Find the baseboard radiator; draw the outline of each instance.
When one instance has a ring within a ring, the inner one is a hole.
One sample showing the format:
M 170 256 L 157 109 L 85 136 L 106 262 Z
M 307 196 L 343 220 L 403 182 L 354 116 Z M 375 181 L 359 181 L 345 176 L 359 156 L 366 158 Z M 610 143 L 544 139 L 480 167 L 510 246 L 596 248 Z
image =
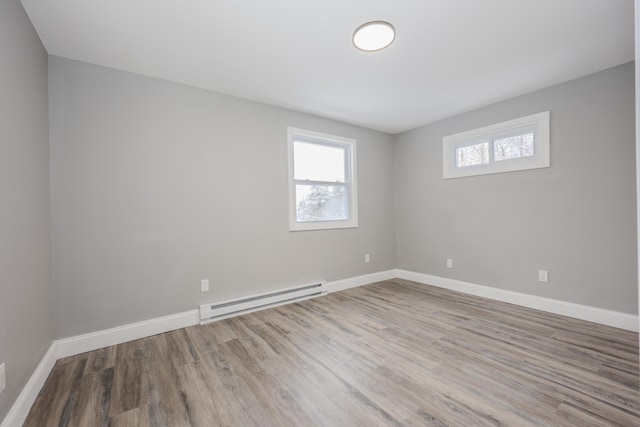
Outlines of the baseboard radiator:
M 200 324 L 203 324 L 235 316 L 299 301 L 308 299 L 327 294 L 328 289 L 327 282 L 320 282 L 314 284 L 281 290 L 253 296 L 229 300 L 200 306 Z

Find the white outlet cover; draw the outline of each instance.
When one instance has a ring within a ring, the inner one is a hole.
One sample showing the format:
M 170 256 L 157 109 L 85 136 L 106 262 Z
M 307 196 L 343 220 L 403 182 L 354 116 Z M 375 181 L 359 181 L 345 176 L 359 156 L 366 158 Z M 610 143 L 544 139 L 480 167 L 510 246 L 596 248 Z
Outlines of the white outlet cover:
M 208 279 L 204 279 L 202 280 L 201 281 L 201 292 L 208 292 L 209 290 L 209 281 Z
M 539 281 L 544 283 L 548 283 L 548 271 L 543 270 L 539 270 Z
M 1 394 L 4 390 L 6 386 L 5 366 L 4 362 L 3 364 L 0 364 L 0 392 Z
M 453 259 L 447 259 L 447 268 L 453 268 Z

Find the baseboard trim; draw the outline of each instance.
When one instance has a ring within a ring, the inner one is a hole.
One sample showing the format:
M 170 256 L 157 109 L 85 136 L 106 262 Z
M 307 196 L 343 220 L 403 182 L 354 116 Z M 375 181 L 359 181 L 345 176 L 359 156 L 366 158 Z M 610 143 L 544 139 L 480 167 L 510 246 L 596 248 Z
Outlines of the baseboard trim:
M 340 291 L 373 283 L 381 281 L 390 280 L 396 277 L 396 270 L 394 269 L 389 270 L 358 276 L 350 278 L 329 282 L 328 284 L 329 293 Z
M 55 357 L 62 358 L 114 345 L 182 328 L 199 324 L 199 311 L 195 309 L 189 311 L 129 324 L 99 331 L 62 339 L 55 341 L 56 352 Z M 385 280 L 389 280 L 397 276 L 394 269 L 345 279 L 327 283 L 328 291 L 334 292 Z
M 199 313 L 197 309 L 129 324 L 95 332 L 58 340 L 55 342 L 57 346 L 57 350 L 56 354 L 57 358 L 62 358 L 126 342 L 159 334 L 186 327 L 195 325 L 199 323 Z
M 635 332 L 639 332 L 639 317 L 635 315 L 547 298 L 475 284 L 457 280 L 399 269 L 395 272 L 397 278 L 403 279 L 478 296 L 548 312 L 574 318 L 610 326 Z
M 0 425 L 0 427 L 13 427 L 22 426 L 32 406 L 39 394 L 57 360 L 56 353 L 56 344 L 54 341 L 50 346 L 9 411 Z

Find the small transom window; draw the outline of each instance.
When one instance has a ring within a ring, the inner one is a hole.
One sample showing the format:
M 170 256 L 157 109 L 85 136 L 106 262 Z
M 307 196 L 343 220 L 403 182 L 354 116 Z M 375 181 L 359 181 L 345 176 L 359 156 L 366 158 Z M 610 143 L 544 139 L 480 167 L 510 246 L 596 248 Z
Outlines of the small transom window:
M 443 138 L 443 179 L 505 172 L 538 168 L 549 167 L 549 111 L 481 128 L 452 135 Z

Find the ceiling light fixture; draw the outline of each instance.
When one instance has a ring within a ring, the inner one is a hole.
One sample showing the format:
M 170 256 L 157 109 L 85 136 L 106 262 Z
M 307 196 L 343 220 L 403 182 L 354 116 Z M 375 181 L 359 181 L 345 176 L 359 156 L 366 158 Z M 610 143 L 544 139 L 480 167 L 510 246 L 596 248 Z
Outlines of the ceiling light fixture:
M 356 29 L 353 35 L 353 44 L 360 50 L 369 52 L 382 50 L 390 45 L 395 39 L 395 30 L 394 26 L 387 22 L 383 21 L 374 21 L 370 22 L 367 22 Z

